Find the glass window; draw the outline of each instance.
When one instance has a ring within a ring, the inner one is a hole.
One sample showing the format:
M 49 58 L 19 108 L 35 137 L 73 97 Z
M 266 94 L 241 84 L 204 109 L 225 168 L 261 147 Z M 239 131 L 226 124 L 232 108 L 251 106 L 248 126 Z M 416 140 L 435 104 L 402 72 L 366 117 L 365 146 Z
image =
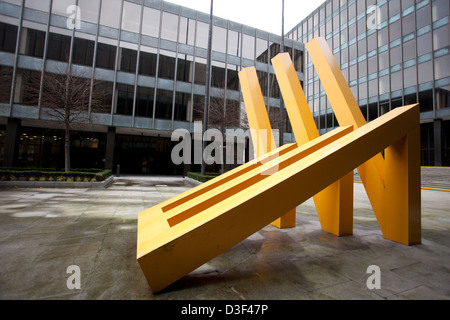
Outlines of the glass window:
M 372 33 L 367 39 L 368 52 L 369 52 L 377 48 L 377 42 L 376 33 Z
M 171 119 L 172 117 L 172 108 L 173 92 L 171 91 L 164 90 L 158 89 L 157 91 L 156 100 L 156 104 L 155 117 L 159 119 Z
M 189 19 L 184 17 L 180 17 L 180 21 L 179 42 L 185 44 L 192 45 L 192 47 L 195 43 L 194 44 L 195 34 L 195 20 Z
M 240 33 L 230 30 L 229 29 L 228 36 L 228 54 L 236 56 L 240 56 L 240 44 L 241 40 Z
M 149 76 L 156 76 L 156 69 L 157 57 L 156 50 L 152 48 L 142 47 L 141 48 L 139 64 L 139 74 Z
M 403 56 L 404 56 L 403 60 L 406 61 L 410 60 L 414 58 L 415 58 L 415 42 L 416 41 L 413 40 L 403 43 Z
M 439 79 L 443 78 L 448 77 L 450 76 L 450 55 L 447 55 L 436 58 L 435 58 L 434 62 L 435 64 L 435 79 Z
M 125 1 L 123 3 L 122 27 L 122 29 L 128 31 L 132 32 L 139 33 L 140 26 L 141 8 L 141 7 L 142 6 Z
M 357 21 L 358 30 L 357 31 L 358 35 L 360 35 L 366 32 L 366 21 L 365 19 L 361 19 Z
M 134 90 L 134 86 L 130 85 L 122 84 L 117 84 L 117 101 L 116 114 L 128 115 L 132 115 L 133 106 Z
M 143 117 L 149 117 L 149 118 L 153 117 L 153 109 L 154 93 L 154 89 L 152 88 L 140 87 L 137 88 L 136 105 L 136 116 Z
M 81 20 L 97 24 L 98 23 L 98 19 L 100 4 L 100 0 L 78 0 L 78 6 L 80 7 L 81 13 Z
M 69 16 L 69 14 L 73 14 L 69 11 L 69 13 L 67 12 L 69 7 L 75 5 L 75 0 L 60 0 L 58 1 L 53 1 L 52 8 L 52 12 L 53 14 L 57 14 L 63 16 Z
M 49 33 L 49 39 L 47 57 L 48 59 L 66 62 L 69 61 L 70 47 L 71 38 L 68 36 L 53 33 Z
M 366 5 L 365 0 L 357 0 L 357 13 L 358 15 L 364 12 L 365 10 L 366 12 Z
M 205 85 L 206 83 L 206 59 L 200 58 L 196 58 L 195 67 L 195 76 L 194 83 L 196 84 Z
M 384 45 L 388 44 L 389 41 L 388 36 L 388 29 L 386 28 L 384 28 L 378 31 L 378 47 L 380 47 Z
M 414 66 L 403 70 L 404 74 L 404 88 L 406 88 L 417 85 L 416 84 L 416 67 Z
M 212 48 L 212 50 L 219 52 L 226 53 L 226 42 L 227 30 L 221 27 L 215 26 L 213 26 Z
M 15 51 L 16 44 L 17 38 L 18 27 L 0 22 L 0 51 L 2 51 L 14 53 Z
M 163 11 L 162 17 L 162 21 L 161 38 L 164 39 L 175 42 L 177 41 L 178 21 L 178 16 L 170 13 L 164 12 Z
M 432 2 L 432 20 L 435 21 L 439 20 L 449 15 L 449 10 L 450 2 L 447 0 L 436 0 Z
M 46 33 L 42 31 L 26 28 L 22 28 L 23 35 L 23 39 L 26 39 L 26 43 L 25 48 L 21 48 L 20 53 L 30 56 L 42 58 L 44 53 L 45 39 Z
M 432 48 L 431 41 L 431 33 L 427 33 L 417 38 L 417 53 L 418 57 L 419 57 L 424 54 L 431 52 Z
M 432 67 L 432 62 L 431 60 L 420 64 L 419 63 L 418 70 L 418 76 L 419 84 L 425 83 L 431 81 L 432 79 L 432 73 L 433 65 Z
M 364 38 L 363 40 L 361 40 L 357 42 L 358 50 L 358 55 L 360 56 L 366 54 L 366 43 Z
M 115 66 L 116 52 L 116 47 L 114 46 L 102 43 L 98 43 L 97 54 L 96 63 L 96 67 L 107 69 L 114 70 Z
M 349 47 L 349 61 L 350 61 L 357 58 L 357 48 L 356 44 L 354 44 Z
M 363 77 L 367 76 L 367 68 L 366 61 L 361 61 L 363 62 L 358 63 L 358 73 L 359 73 L 358 77 Z
M 193 56 L 188 55 L 184 54 L 179 54 L 178 59 L 177 75 L 177 79 L 178 81 L 187 82 L 192 82 L 192 72 L 193 60 Z
M 393 23 L 389 26 L 390 34 L 390 40 L 392 43 L 392 41 L 397 39 L 401 37 L 401 21 L 399 20 Z
M 446 25 L 442 27 L 433 31 L 433 50 L 436 50 L 449 46 L 449 27 L 450 26 Z
M 351 40 L 355 38 L 356 36 L 356 24 L 353 24 L 348 27 L 349 31 L 349 40 Z
M 416 11 L 417 27 L 417 29 L 419 29 L 425 26 L 430 24 L 431 22 L 430 9 L 429 5 L 426 6 Z
M 168 80 L 173 80 L 175 76 L 175 61 L 176 61 L 175 57 L 176 57 L 175 53 L 167 51 L 161 50 L 160 52 L 159 63 L 159 67 L 158 76 L 161 78 L 170 79 Z
M 40 87 L 41 74 L 40 72 L 23 69 L 18 69 L 16 77 L 16 92 L 14 98 L 14 103 L 18 103 L 26 105 L 30 105 L 37 106 L 38 102 Z
M 379 54 L 379 65 L 378 67 L 379 71 L 380 71 L 389 67 L 389 60 L 388 51 L 382 52 L 384 53 Z
M 98 104 L 93 104 L 92 106 L 92 110 L 93 112 L 102 113 L 111 113 L 111 109 L 113 89 L 113 84 L 112 82 L 100 81 L 95 81 L 93 90 L 93 94 L 99 94 L 101 98 L 99 99 L 101 99 Z
M 198 21 L 197 26 L 197 33 L 196 46 L 199 47 L 207 49 L 208 47 L 208 43 L 209 25 L 206 23 L 205 23 Z
M 26 0 L 25 5 L 25 7 L 31 8 L 37 10 L 48 12 L 49 7 L 50 3 L 50 0 Z
M 358 86 L 359 92 L 359 98 L 360 100 L 365 99 L 367 99 L 367 87 L 366 83 L 362 83 L 364 84 Z
M 268 41 L 264 39 L 257 38 L 256 41 L 256 57 L 257 61 L 265 63 L 268 63 Z
M 120 48 L 121 52 L 120 56 L 121 56 L 120 70 L 122 71 L 134 73 L 136 72 L 137 55 L 137 51 L 135 50 L 130 49 L 126 48 Z
M 399 71 L 391 74 L 391 90 L 392 92 L 398 90 L 402 88 L 402 82 L 401 75 L 402 77 L 401 71 Z
M 390 0 L 389 3 L 389 17 L 391 17 L 399 13 L 400 13 L 400 0 Z M 404 9 L 406 9 L 405 7 Z
M 255 37 L 248 35 L 244 34 L 243 37 L 243 44 L 242 57 L 248 59 L 253 60 L 256 58 L 254 57 L 255 51 Z
M 175 109 L 174 120 L 177 121 L 188 121 L 190 116 L 189 108 L 191 100 L 191 94 L 189 94 L 181 92 L 177 92 L 175 96 Z
M 150 8 L 144 6 L 143 22 L 142 27 L 142 33 L 145 35 L 151 36 L 156 38 L 159 37 L 160 13 L 161 14 L 159 10 L 154 9 Z
M 122 5 L 122 0 L 110 0 L 108 1 L 102 1 L 100 22 L 102 25 L 114 28 L 119 28 L 120 15 L 122 11 L 121 9 Z
M 1 87 L 0 94 L 0 103 L 9 103 L 10 101 L 11 86 L 13 73 L 13 68 L 11 67 L 0 66 L 0 89 Z
M 414 14 L 410 14 L 402 18 L 403 30 L 403 35 L 406 35 L 410 33 L 414 32 Z M 405 7 L 402 8 L 405 9 Z
M 401 46 L 397 46 L 397 47 L 391 49 L 390 52 L 390 65 L 393 66 L 398 64 L 402 62 L 402 59 Z
M 220 88 L 224 88 L 225 86 L 225 65 L 224 63 L 216 62 L 213 61 L 211 77 L 211 85 L 214 87 Z
M 238 70 L 238 66 L 237 66 L 229 64 L 227 66 L 227 89 L 230 90 L 239 91 L 239 85 Z
M 73 63 L 88 66 L 92 66 L 93 60 L 95 42 L 85 39 L 78 38 L 74 38 L 73 57 Z

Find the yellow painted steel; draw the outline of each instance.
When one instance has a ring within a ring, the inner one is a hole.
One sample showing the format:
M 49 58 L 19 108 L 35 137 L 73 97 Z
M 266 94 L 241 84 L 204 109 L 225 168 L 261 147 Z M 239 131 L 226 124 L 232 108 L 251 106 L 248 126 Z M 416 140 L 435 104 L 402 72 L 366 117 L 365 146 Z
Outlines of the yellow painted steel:
M 316 126 L 305 96 L 289 53 L 280 53 L 272 59 L 272 63 L 282 95 L 286 107 L 297 144 L 301 145 L 314 139 L 319 137 L 319 132 Z M 351 171 L 341 179 L 335 182 L 314 196 L 314 200 L 318 214 L 322 229 L 323 230 L 338 236 L 349 235 L 353 233 L 353 172 Z
M 408 245 L 420 243 L 421 239 L 420 208 L 421 204 L 420 189 L 420 138 L 407 138 L 408 152 L 408 157 L 404 158 L 404 164 L 397 166 L 409 168 L 406 175 L 402 170 L 390 170 L 398 155 L 396 150 L 401 146 L 394 145 L 387 149 L 385 160 L 380 153 L 360 166 L 358 170 L 380 226 L 385 238 Z M 338 121 L 340 125 L 354 125 L 356 129 L 364 126 L 366 122 L 362 113 L 325 39 L 320 36 L 305 44 Z M 402 221 L 407 224 L 400 226 L 400 221 L 395 220 L 395 227 L 393 227 L 393 219 L 400 216 L 404 217 Z M 409 232 L 405 232 L 407 228 L 413 229 Z M 385 173 L 389 168 L 389 175 Z
M 352 215 L 348 215 L 353 189 L 349 187 L 353 178 L 350 174 L 354 168 L 358 169 L 385 238 L 408 245 L 421 242 L 420 205 L 420 113 L 418 104 L 397 108 L 366 124 L 325 41 L 309 42 L 307 46 L 330 101 L 341 126 L 319 137 L 302 90 L 285 55 L 274 58 L 274 66 L 287 107 L 297 143 L 285 145 L 275 149 L 273 136 L 267 132 L 270 126 L 257 79 L 253 68 L 241 70 L 240 79 L 248 114 L 257 148 L 261 147 L 255 159 L 208 182 L 142 212 L 138 214 L 137 259 L 153 293 L 158 292 L 211 259 L 225 251 L 280 217 L 311 197 L 323 194 L 324 200 L 320 199 L 316 203 L 323 229 L 339 235 L 352 231 Z M 265 139 L 259 131 L 267 130 Z M 329 207 L 322 208 L 320 203 L 325 203 Z M 385 158 L 379 153 L 385 149 Z
M 246 110 L 251 134 L 251 136 L 256 153 L 256 157 L 259 157 L 276 149 L 276 145 L 263 97 L 255 68 L 244 68 L 239 74 L 240 83 Z M 278 228 L 288 228 L 295 227 L 296 209 L 295 207 L 278 219 L 271 223 Z

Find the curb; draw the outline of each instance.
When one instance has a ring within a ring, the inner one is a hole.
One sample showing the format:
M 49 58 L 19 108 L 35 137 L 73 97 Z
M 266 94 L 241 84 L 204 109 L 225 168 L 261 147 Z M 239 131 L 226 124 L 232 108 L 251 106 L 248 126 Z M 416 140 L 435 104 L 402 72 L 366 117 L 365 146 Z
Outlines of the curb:
M 101 189 L 108 188 L 112 184 L 114 180 L 114 176 L 112 175 L 103 181 L 99 182 L 86 182 L 48 181 L 0 181 L 0 188 L 76 188 L 97 189 Z

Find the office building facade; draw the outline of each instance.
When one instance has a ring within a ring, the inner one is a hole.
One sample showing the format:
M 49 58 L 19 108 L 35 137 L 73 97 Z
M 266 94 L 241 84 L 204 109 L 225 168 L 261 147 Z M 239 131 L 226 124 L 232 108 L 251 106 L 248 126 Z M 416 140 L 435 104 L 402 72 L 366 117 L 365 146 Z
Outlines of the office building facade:
M 450 4 L 449 0 L 327 0 L 286 35 L 291 39 L 306 43 L 316 36 L 325 37 L 367 121 L 370 121 L 396 107 L 419 102 L 421 110 L 421 149 L 422 165 L 441 166 L 450 166 L 450 95 L 449 8 Z M 319 128 L 323 132 L 335 127 L 337 123 L 323 88 L 307 52 L 305 52 L 305 76 L 304 87 L 306 96 Z
M 170 138 L 173 131 L 181 128 L 193 132 L 195 121 L 203 121 L 202 109 L 205 101 L 207 51 L 208 47 L 209 15 L 159 0 L 0 0 L 0 166 L 64 168 L 64 132 L 60 122 L 49 115 L 43 93 L 47 84 L 65 71 L 77 78 L 90 80 L 90 89 L 82 104 L 90 118 L 87 124 L 73 123 L 72 149 L 72 167 L 115 168 L 119 164 L 123 173 L 179 174 L 184 169 L 171 163 L 170 153 L 174 143 Z M 239 128 L 242 99 L 239 87 L 238 72 L 246 66 L 256 66 L 266 104 L 275 113 L 280 111 L 280 94 L 270 60 L 280 49 L 281 37 L 234 22 L 214 17 L 212 45 L 211 92 L 211 106 L 222 108 L 227 128 Z M 291 53 L 299 78 L 303 82 L 303 43 L 285 38 L 285 50 Z M 101 95 L 102 106 L 93 103 L 98 98 L 96 94 Z M 287 130 L 284 141 L 292 140 L 291 134 Z

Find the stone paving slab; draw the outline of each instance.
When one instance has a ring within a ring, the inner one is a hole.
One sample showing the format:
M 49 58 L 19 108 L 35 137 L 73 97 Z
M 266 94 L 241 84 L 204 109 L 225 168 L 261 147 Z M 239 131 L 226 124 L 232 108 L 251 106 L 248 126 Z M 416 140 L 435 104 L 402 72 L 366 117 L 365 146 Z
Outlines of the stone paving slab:
M 350 236 L 336 237 L 322 231 L 312 199 L 297 207 L 297 227 L 281 230 L 269 225 L 156 295 L 152 295 L 136 259 L 137 215 L 140 211 L 191 188 L 192 184 L 180 177 L 120 177 L 107 189 L 29 189 L 13 188 L 0 190 L 0 299 L 137 299 L 141 300 L 194 299 L 227 299 L 231 300 L 252 299 L 299 299 L 304 300 L 367 299 L 371 300 L 394 299 L 450 299 L 450 192 L 422 190 L 422 244 L 408 247 L 384 239 L 369 203 L 362 184 L 354 183 L 354 234 Z M 369 290 L 366 283 L 370 274 L 366 273 L 369 265 L 379 265 L 381 273 L 381 288 Z M 70 290 L 67 286 L 68 275 L 67 268 L 72 265 L 79 266 L 81 273 L 81 288 Z

